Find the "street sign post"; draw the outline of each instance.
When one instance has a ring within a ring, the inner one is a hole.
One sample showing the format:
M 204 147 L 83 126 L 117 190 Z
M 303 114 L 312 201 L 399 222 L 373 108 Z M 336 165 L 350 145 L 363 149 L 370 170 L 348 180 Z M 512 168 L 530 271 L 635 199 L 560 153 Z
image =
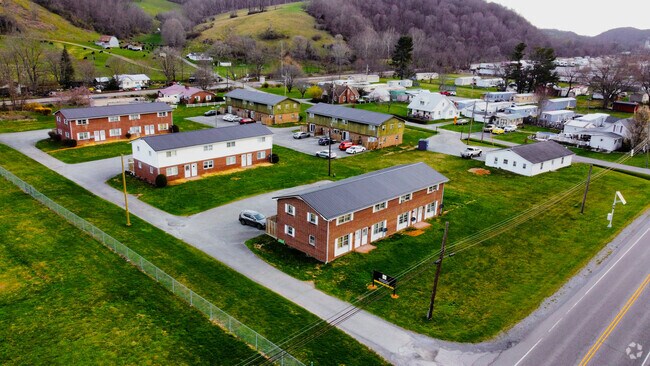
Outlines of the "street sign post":
M 389 276 L 378 271 L 373 271 L 372 278 L 372 284 L 368 288 L 375 289 L 377 284 L 388 288 L 393 290 L 392 298 L 396 298 L 400 297 L 396 293 L 397 279 L 393 277 Z

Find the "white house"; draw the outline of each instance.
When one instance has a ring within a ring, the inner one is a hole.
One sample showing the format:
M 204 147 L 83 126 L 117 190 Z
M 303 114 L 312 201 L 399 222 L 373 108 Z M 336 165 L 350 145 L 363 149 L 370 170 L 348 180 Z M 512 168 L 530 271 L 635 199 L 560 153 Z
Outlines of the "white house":
M 190 53 L 186 55 L 187 58 L 193 61 L 199 62 L 200 61 L 204 61 L 213 62 L 214 58 L 210 56 L 203 53 Z
M 268 162 L 268 158 L 271 153 L 273 141 L 272 132 L 265 126 L 261 124 L 245 124 L 212 129 L 143 137 L 132 142 L 133 164 L 133 173 L 138 177 L 153 184 L 158 174 L 164 174 L 168 181 L 180 179 L 185 179 L 212 174 L 226 170 L 251 166 L 260 163 Z
M 563 123 L 573 118 L 576 114 L 572 111 L 566 110 L 552 110 L 550 111 L 545 111 L 541 113 L 539 119 L 548 123 L 556 124 Z
M 486 101 L 491 102 L 512 102 L 514 98 L 514 96 L 518 93 L 514 92 L 488 92 L 483 95 L 483 99 Z
M 536 103 L 538 98 L 537 98 L 536 94 L 532 93 L 517 93 L 519 94 L 515 94 L 513 98 L 513 102 L 517 104 L 531 104 Z
M 475 76 L 468 76 L 466 77 L 460 77 L 456 78 L 454 82 L 456 86 L 467 86 L 474 85 L 477 81 L 481 79 L 481 77 Z
M 523 117 L 537 116 L 538 112 L 538 110 L 537 106 L 533 105 L 523 105 L 519 106 L 509 107 L 505 109 L 505 112 L 510 114 L 519 115 Z
M 438 79 L 439 74 L 434 72 L 421 72 L 415 74 L 415 79 L 419 81 L 426 80 Z
M 482 78 L 477 80 L 476 81 L 476 86 L 482 88 L 486 88 L 495 87 L 504 82 L 503 79 L 499 78 Z
M 131 89 L 140 89 L 148 87 L 150 79 L 147 75 L 143 74 L 121 74 L 117 76 L 118 83 L 120 89 L 126 90 Z
M 102 35 L 99 40 L 95 42 L 95 44 L 105 49 L 111 48 L 115 48 L 119 47 L 119 40 L 114 36 L 106 35 Z
M 591 122 L 575 119 L 567 122 L 564 125 L 563 133 L 568 134 L 574 133 L 580 131 L 587 129 L 591 129 L 596 128 L 596 125 Z
M 615 151 L 619 149 L 623 146 L 624 141 L 630 137 L 630 125 L 632 122 L 628 119 L 624 119 L 612 121 L 611 117 L 605 114 L 594 114 L 583 116 L 579 119 L 575 119 L 566 123 L 562 133 L 552 137 L 553 140 L 571 144 L 581 147 L 589 147 L 596 150 L 605 151 Z M 592 116 L 592 118 L 584 118 L 588 116 Z M 603 119 L 604 115 L 607 118 Z
M 439 93 L 422 92 L 412 98 L 412 102 L 407 106 L 408 116 L 418 118 L 429 120 L 451 119 L 459 116 L 459 112 L 454 103 L 447 97 Z
M 570 166 L 574 153 L 561 145 L 553 141 L 544 141 L 531 144 L 521 145 L 509 148 L 488 152 L 486 155 L 486 166 L 507 170 L 520 175 L 531 176 L 550 171 L 554 171 L 563 167 Z
M 542 109 L 544 111 L 554 111 L 575 108 L 577 104 L 577 99 L 570 97 L 560 98 L 550 99 L 545 102 Z
M 503 127 L 511 125 L 517 126 L 523 124 L 523 115 L 513 114 L 501 113 L 497 113 L 489 120 L 499 127 Z

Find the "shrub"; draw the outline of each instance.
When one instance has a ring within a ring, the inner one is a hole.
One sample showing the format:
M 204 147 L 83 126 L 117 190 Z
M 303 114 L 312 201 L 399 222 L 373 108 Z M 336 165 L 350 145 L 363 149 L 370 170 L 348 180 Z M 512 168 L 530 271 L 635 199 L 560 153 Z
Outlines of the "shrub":
M 170 128 L 172 133 L 178 133 L 180 130 L 179 126 L 174 124 Z
M 52 131 L 48 131 L 48 135 L 51 140 L 54 140 L 54 136 L 56 135 L 56 132 Z
M 34 112 L 39 113 L 46 116 L 51 114 L 52 110 L 51 108 L 43 107 L 36 107 L 34 110 Z
M 28 103 L 24 104 L 23 109 L 23 110 L 30 111 L 35 111 L 38 109 L 44 108 L 43 107 L 40 103 L 34 102 L 30 102 L 32 103 Z
M 263 89 L 269 88 L 269 84 L 268 82 L 264 82 L 261 86 L 261 88 L 265 88 Z
M 158 174 L 155 180 L 155 186 L 158 188 L 163 188 L 167 186 L 167 177 L 163 174 Z
M 279 156 L 277 154 L 273 153 L 269 156 L 269 161 L 274 164 L 278 163 L 279 161 Z
M 130 132 L 127 132 L 125 135 L 126 138 L 129 139 L 130 139 L 132 135 L 131 134 Z
M 313 41 L 318 41 L 322 39 L 322 36 L 320 34 L 316 34 L 311 37 Z
M 67 147 L 76 147 L 77 145 L 77 140 L 73 139 L 64 139 L 63 141 L 63 145 Z
M 265 30 L 259 34 L 259 38 L 262 40 L 266 40 L 267 41 L 288 38 L 288 36 L 273 29 L 272 26 L 270 26 Z

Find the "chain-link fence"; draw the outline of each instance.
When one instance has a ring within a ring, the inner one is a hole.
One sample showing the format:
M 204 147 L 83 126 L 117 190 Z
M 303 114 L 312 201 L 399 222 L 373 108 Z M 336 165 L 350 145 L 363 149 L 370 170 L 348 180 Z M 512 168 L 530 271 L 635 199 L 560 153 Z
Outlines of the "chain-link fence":
M 204 314 L 212 321 L 219 325 L 248 344 L 257 351 L 265 355 L 273 357 L 276 361 L 275 363 L 285 366 L 305 366 L 304 364 L 258 333 L 228 314 L 181 283 L 137 253 L 85 220 L 53 201 L 13 174 L 0 166 L 0 175 L 34 198 L 48 208 L 64 218 L 78 228 L 89 234 L 101 243 L 115 252 L 177 296 L 184 300 Z

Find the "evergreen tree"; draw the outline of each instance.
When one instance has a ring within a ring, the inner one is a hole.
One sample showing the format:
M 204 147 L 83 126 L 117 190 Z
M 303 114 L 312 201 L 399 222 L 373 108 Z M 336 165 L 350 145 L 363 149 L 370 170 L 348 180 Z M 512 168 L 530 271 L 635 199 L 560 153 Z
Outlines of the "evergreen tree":
M 532 92 L 537 90 L 541 87 L 545 87 L 549 84 L 555 83 L 559 80 L 557 74 L 555 71 L 556 66 L 555 64 L 556 56 L 553 48 L 547 48 L 539 47 L 541 48 L 536 48 L 531 57 L 532 66 L 528 71 L 529 77 L 528 88 L 528 92 Z
M 65 88 L 70 88 L 74 79 L 74 68 L 69 54 L 65 46 L 61 54 L 60 65 L 60 81 L 61 85 Z
M 391 64 L 395 70 L 396 75 L 401 79 L 411 76 L 411 72 L 410 67 L 412 61 L 413 45 L 413 39 L 409 36 L 401 36 L 398 41 L 393 51 L 392 55 Z
M 506 85 L 508 84 L 508 80 L 512 80 L 516 84 L 517 92 L 522 94 L 527 88 L 527 73 L 523 66 L 522 61 L 524 57 L 524 53 L 527 46 L 524 42 L 517 44 L 510 58 L 512 62 L 508 67 L 506 73 Z

